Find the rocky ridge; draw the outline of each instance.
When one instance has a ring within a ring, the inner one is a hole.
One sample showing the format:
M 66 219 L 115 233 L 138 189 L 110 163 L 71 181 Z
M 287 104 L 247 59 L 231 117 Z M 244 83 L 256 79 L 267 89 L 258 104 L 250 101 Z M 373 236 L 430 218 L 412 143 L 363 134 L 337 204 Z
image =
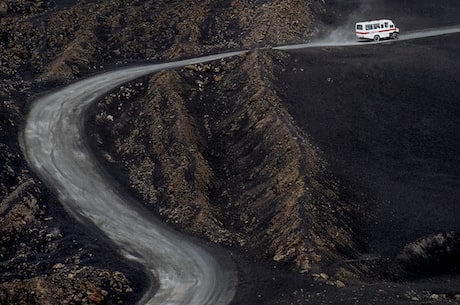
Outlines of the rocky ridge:
M 155 212 L 163 216 L 165 220 L 188 232 L 201 235 L 214 242 L 243 247 L 280 264 L 287 264 L 301 272 L 307 272 L 335 259 L 342 255 L 354 255 L 359 244 L 352 224 L 357 216 L 357 210 L 353 203 L 342 199 L 340 186 L 327 171 L 327 165 L 307 135 L 296 127 L 292 119 L 280 102 L 274 85 L 273 64 L 282 55 L 276 52 L 257 51 L 232 59 L 209 64 L 188 66 L 180 71 L 161 72 L 149 79 L 138 80 L 111 93 L 94 108 L 89 127 L 108 167 L 126 168 L 125 180 Z

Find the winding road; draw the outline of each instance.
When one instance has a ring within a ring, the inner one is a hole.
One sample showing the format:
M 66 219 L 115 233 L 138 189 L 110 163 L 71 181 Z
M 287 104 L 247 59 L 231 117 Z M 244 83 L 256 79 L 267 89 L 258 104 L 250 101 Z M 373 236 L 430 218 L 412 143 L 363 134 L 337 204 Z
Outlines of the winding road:
M 228 266 L 221 265 L 214 257 L 202 248 L 192 243 L 164 225 L 151 215 L 142 213 L 131 204 L 127 204 L 128 199 L 118 193 L 101 171 L 97 162 L 84 142 L 83 113 L 89 105 L 110 90 L 132 79 L 162 70 L 234 56 L 242 52 L 233 52 L 169 63 L 122 69 L 87 78 L 39 99 L 32 104 L 21 140 L 24 153 L 28 162 L 34 170 L 59 196 L 60 201 L 72 215 L 81 221 L 90 220 L 118 246 L 127 258 L 136 260 L 144 266 L 153 280 L 160 280 L 160 286 L 158 291 L 151 289 L 139 303 L 144 304 L 165 304 L 221 305 L 228 304 L 233 297 L 237 280 L 235 272 Z
M 236 51 L 227 53 L 168 63 L 126 68 L 104 73 L 81 80 L 64 88 L 39 98 L 32 104 L 25 127 L 20 137 L 23 151 L 29 164 L 45 183 L 57 193 L 61 202 L 72 215 L 83 222 L 91 221 L 119 247 L 126 258 L 135 260 L 142 264 L 153 279 L 160 280 L 159 290 L 153 288 L 146 293 L 140 304 L 161 304 L 222 305 L 230 303 L 235 293 L 237 282 L 236 272 L 226 263 L 221 262 L 207 251 L 166 226 L 150 215 L 141 212 L 130 199 L 117 192 L 98 164 L 84 140 L 83 114 L 90 104 L 114 88 L 133 79 L 159 71 L 235 56 L 247 51 Z M 322 41 L 314 43 L 276 47 L 281 50 L 315 47 L 324 47 L 362 45 L 353 41 L 343 42 Z M 401 36 L 401 40 L 412 39 L 460 32 L 460 25 L 440 30 L 429 30 Z

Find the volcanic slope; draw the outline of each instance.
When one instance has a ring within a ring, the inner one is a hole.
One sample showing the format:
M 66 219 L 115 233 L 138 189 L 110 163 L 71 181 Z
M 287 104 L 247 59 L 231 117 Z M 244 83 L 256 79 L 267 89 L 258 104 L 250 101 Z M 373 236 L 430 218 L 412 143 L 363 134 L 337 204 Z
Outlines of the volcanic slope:
M 133 303 L 142 292 L 143 274 L 118 262 L 121 258 L 114 255 L 104 255 L 111 247 L 67 217 L 57 201 L 28 169 L 20 151 L 17 136 L 28 109 L 27 102 L 31 96 L 52 89 L 101 70 L 123 64 L 148 60 L 164 60 L 213 52 L 224 49 L 292 42 L 309 37 L 315 30 L 315 21 L 325 10 L 320 1 L 309 6 L 302 1 L 265 1 L 263 6 L 253 1 L 58 1 L 0 0 L 0 120 L 1 179 L 0 184 L 0 220 L 2 236 L 0 251 L 1 270 L 0 275 L 0 303 L 17 304 L 43 303 L 60 304 L 68 300 L 88 302 L 88 291 L 105 302 L 122 300 Z M 101 274 L 100 278 L 94 280 L 94 274 Z M 69 294 L 61 295 L 60 290 L 65 290 Z M 20 295 L 14 291 L 25 291 Z

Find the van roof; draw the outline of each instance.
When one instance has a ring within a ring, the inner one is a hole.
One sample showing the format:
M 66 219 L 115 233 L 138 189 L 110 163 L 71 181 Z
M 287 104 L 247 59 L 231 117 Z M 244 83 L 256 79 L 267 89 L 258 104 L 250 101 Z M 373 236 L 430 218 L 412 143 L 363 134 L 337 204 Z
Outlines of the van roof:
M 380 19 L 378 20 L 363 21 L 355 23 L 357 24 L 362 24 L 371 23 L 375 23 L 388 22 L 393 23 L 393 21 L 389 19 Z

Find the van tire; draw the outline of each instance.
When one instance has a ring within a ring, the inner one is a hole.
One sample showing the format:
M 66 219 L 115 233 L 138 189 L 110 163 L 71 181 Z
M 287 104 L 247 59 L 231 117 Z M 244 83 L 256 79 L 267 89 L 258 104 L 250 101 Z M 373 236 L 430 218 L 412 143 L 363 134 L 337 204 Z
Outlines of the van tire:
M 379 35 L 375 35 L 373 39 L 374 41 L 378 42 L 380 40 L 380 36 Z
M 398 39 L 399 38 L 399 34 L 396 32 L 395 32 L 391 34 L 391 38 L 394 39 Z

